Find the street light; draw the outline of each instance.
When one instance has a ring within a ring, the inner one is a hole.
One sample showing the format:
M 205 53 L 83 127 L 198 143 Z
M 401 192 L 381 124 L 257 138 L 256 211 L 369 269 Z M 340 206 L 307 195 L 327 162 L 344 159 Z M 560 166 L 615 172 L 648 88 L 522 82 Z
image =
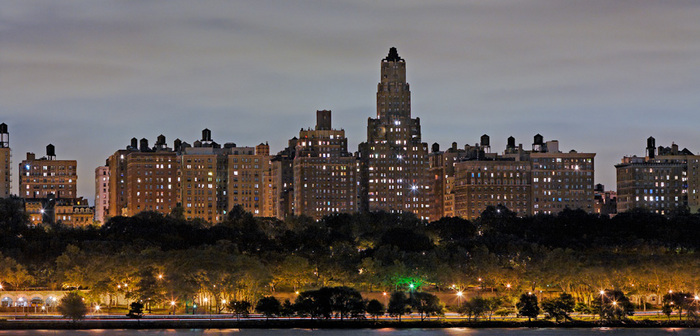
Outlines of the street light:
M 458 291 L 456 294 L 458 298 L 458 304 L 461 308 L 461 301 L 463 294 L 463 292 L 462 291 Z
M 170 303 L 172 308 L 172 315 L 175 315 L 175 309 L 176 303 L 175 301 L 171 301 Z
M 98 313 L 100 309 L 100 305 L 96 305 L 94 308 L 94 313 L 96 314 Z

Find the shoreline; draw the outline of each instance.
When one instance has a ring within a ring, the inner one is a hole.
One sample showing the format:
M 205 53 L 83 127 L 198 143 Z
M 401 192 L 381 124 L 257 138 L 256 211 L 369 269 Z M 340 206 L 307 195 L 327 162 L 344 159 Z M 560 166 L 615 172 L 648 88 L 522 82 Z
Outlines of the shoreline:
M 254 320 L 221 319 L 211 320 L 192 320 L 182 321 L 163 319 L 147 319 L 131 320 L 133 321 L 85 320 L 73 322 L 69 320 L 61 321 L 0 321 L 0 330 L 28 330 L 35 329 L 58 330 L 117 329 L 230 329 L 234 328 L 243 329 L 374 329 L 389 328 L 398 329 L 423 328 L 579 328 L 700 328 L 700 323 L 692 321 L 654 321 L 650 320 L 636 321 L 619 321 L 609 322 L 575 321 L 556 323 L 552 321 L 446 321 L 442 320 L 420 321 L 405 321 L 339 320 L 288 320 L 284 319 Z

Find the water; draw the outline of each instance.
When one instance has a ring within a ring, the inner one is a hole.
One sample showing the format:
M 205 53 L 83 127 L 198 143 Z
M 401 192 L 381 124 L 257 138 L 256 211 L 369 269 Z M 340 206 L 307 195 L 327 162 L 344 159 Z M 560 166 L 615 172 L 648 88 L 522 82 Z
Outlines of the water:
M 36 335 L 59 336 L 127 336 L 132 335 L 187 336 L 221 336 L 225 335 L 236 336 L 384 336 L 488 336 L 502 335 L 509 336 L 590 336 L 602 335 L 609 336 L 654 336 L 661 335 L 700 336 L 700 329 L 668 328 L 636 329 L 618 328 L 568 329 L 546 328 L 485 329 L 455 328 L 433 329 L 396 329 L 386 328 L 384 329 L 179 329 L 133 330 L 40 330 L 0 331 L 0 336 L 10 335 L 15 336 L 32 336 Z

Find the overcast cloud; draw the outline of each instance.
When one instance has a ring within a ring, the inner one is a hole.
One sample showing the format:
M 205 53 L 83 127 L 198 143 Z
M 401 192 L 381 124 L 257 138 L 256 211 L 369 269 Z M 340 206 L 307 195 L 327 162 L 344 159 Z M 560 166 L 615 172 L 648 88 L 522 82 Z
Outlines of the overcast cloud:
M 541 133 L 546 140 L 559 139 L 561 149 L 596 153 L 596 180 L 615 190 L 615 165 L 623 155 L 643 155 L 647 136 L 656 136 L 658 146 L 674 143 L 700 153 L 700 3 L 696 1 L 594 0 L 568 1 L 260 1 L 0 1 L 0 122 L 8 123 L 13 157 L 14 192 L 17 193 L 17 166 L 28 151 L 43 155 L 48 142 L 56 146 L 58 159 L 78 159 L 79 193 L 94 202 L 94 169 L 116 150 L 126 147 L 131 137 L 148 138 L 151 144 L 163 133 L 171 146 L 176 137 L 191 143 L 208 127 L 217 143 L 234 142 L 241 146 L 268 142 L 275 153 L 302 128 L 313 127 L 316 109 L 332 109 L 334 127 L 346 129 L 351 151 L 366 137 L 367 118 L 375 115 L 375 97 L 380 61 L 394 45 L 407 63 L 414 117 L 421 117 L 424 142 L 439 142 L 444 149 L 454 140 L 460 145 L 477 142 L 482 133 L 491 135 L 493 150 L 501 152 L 509 135 L 528 148 L 534 134 Z

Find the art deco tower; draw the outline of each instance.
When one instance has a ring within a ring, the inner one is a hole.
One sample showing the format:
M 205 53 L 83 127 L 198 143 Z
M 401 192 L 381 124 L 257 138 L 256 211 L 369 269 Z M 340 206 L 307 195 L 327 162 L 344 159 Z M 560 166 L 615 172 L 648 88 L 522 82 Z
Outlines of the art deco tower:
M 420 118 L 411 119 L 411 101 L 409 85 L 406 81 L 406 63 L 398 54 L 397 49 L 392 47 L 387 57 L 381 61 L 381 77 L 377 93 L 377 119 L 368 118 L 367 141 L 359 146 L 362 161 L 361 170 L 361 193 L 363 210 L 376 211 L 382 210 L 390 212 L 413 212 L 420 218 L 428 220 L 430 210 L 429 195 L 431 191 L 428 182 L 429 173 L 428 148 L 427 143 L 421 142 Z

